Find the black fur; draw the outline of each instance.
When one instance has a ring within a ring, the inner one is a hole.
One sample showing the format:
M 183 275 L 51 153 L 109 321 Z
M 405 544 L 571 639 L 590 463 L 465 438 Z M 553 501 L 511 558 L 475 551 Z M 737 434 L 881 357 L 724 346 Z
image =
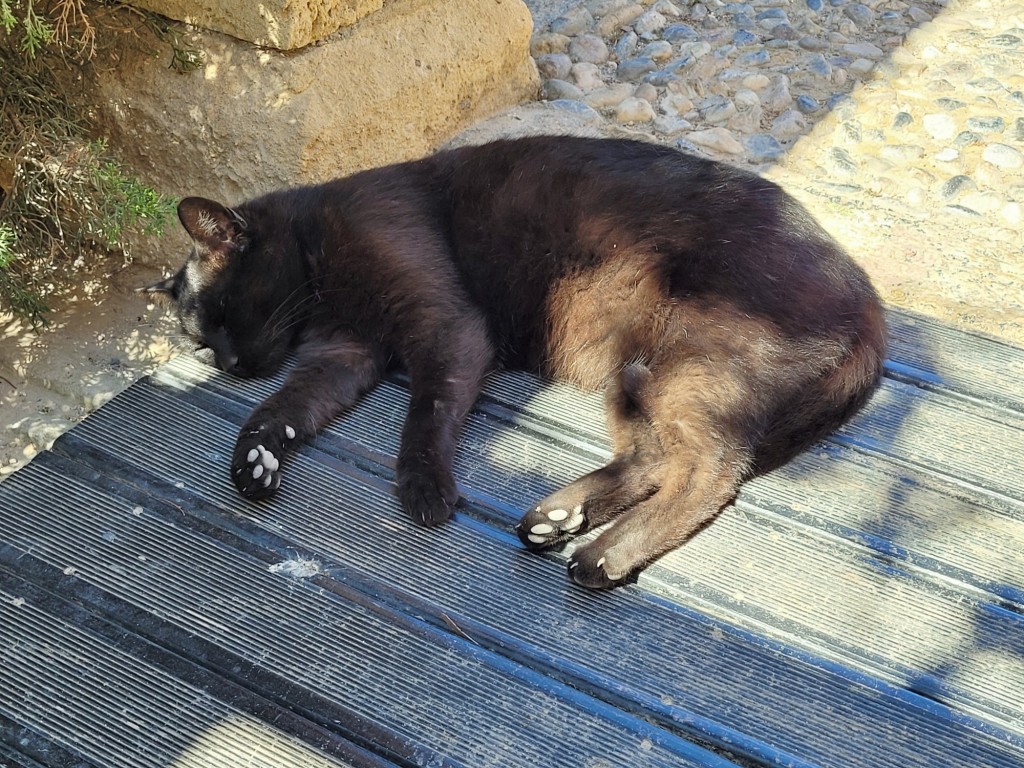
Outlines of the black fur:
M 270 495 L 280 482 L 280 462 L 296 444 L 313 436 L 397 364 L 409 372 L 411 396 L 397 467 L 398 496 L 404 509 L 425 526 L 444 523 L 458 497 L 451 470 L 458 432 L 487 372 L 498 365 L 520 367 L 590 388 L 606 388 L 614 461 L 543 500 L 521 520 L 518 531 L 528 548 L 546 549 L 605 522 L 616 523 L 573 555 L 571 577 L 587 587 L 608 587 L 625 581 L 663 553 L 679 545 L 734 497 L 742 480 L 778 465 L 846 420 L 866 401 L 880 377 L 885 350 L 885 321 L 876 295 L 862 271 L 795 201 L 770 181 L 649 143 L 542 136 L 460 149 L 318 185 L 276 192 L 231 208 L 195 197 L 182 201 L 178 214 L 194 242 L 193 253 L 176 277 L 149 290 L 173 297 L 185 331 L 224 369 L 242 376 L 264 375 L 278 368 L 290 350 L 299 361 L 282 388 L 257 408 L 241 430 L 232 465 L 233 479 L 251 499 Z

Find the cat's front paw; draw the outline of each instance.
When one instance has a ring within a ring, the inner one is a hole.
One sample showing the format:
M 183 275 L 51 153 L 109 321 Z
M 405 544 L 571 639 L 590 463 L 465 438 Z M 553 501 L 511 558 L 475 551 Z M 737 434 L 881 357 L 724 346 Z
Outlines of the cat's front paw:
M 231 473 L 233 482 L 243 496 L 255 500 L 269 497 L 279 488 L 281 481 L 281 465 L 286 454 L 290 451 L 289 444 L 294 442 L 296 435 L 295 429 L 287 425 L 277 425 L 269 424 L 256 427 L 244 427 L 238 438 L 233 456 Z
M 525 514 L 517 525 L 516 532 L 523 544 L 530 550 L 538 551 L 552 548 L 564 543 L 570 538 L 580 532 L 585 526 L 586 520 L 582 505 L 578 504 L 567 510 L 558 505 L 553 508 L 544 502 Z
M 454 482 L 450 477 L 439 479 L 431 473 L 407 471 L 399 475 L 397 493 L 402 507 L 412 518 L 416 522 L 427 527 L 439 526 L 451 517 L 453 508 L 458 498 L 458 492 Z
M 614 548 L 606 549 L 596 542 L 580 548 L 570 556 L 567 565 L 569 577 L 578 585 L 592 589 L 609 589 L 635 581 L 634 569 L 622 558 L 617 555 Z

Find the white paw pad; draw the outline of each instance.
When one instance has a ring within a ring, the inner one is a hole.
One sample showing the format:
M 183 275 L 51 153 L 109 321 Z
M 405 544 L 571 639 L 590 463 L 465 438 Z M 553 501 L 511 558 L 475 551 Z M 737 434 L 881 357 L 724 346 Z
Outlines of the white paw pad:
M 272 486 L 276 489 L 280 484 L 280 476 L 276 474 L 280 466 L 280 460 L 262 445 L 259 445 L 255 448 L 251 449 L 247 455 L 247 461 L 251 468 L 251 475 L 253 480 L 258 480 L 262 478 L 262 484 L 265 489 Z

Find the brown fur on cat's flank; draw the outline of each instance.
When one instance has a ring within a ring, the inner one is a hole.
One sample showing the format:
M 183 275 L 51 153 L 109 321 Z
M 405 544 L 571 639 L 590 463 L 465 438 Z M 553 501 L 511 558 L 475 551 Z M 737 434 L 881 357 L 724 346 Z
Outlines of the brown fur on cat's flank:
M 273 371 L 291 349 L 299 361 L 282 389 L 257 408 L 241 430 L 231 472 L 240 491 L 256 499 L 271 494 L 280 480 L 277 462 L 351 404 L 393 364 L 409 371 L 411 399 L 397 464 L 398 499 L 414 518 L 428 525 L 444 522 L 458 497 L 451 469 L 459 428 L 493 365 L 520 367 L 591 388 L 605 387 L 614 460 L 540 502 L 521 519 L 518 530 L 525 545 L 542 550 L 609 521 L 615 523 L 571 558 L 570 573 L 578 583 L 597 588 L 618 585 L 693 533 L 734 497 L 742 480 L 781 463 L 846 420 L 866 401 L 879 379 L 885 350 L 885 324 L 878 300 L 865 275 L 801 207 L 773 183 L 735 169 L 653 145 L 624 141 L 542 137 L 465 148 L 315 186 L 277 192 L 230 209 L 195 197 L 183 200 L 178 213 L 195 242 L 194 252 L 174 281 L 153 287 L 174 296 L 183 325 L 221 366 L 245 376 Z

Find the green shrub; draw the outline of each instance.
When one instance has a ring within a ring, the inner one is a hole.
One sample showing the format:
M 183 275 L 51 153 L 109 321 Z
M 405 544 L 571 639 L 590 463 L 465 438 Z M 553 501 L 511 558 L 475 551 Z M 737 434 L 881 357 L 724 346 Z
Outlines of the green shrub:
M 88 106 L 68 89 L 68 69 L 82 65 L 94 52 L 95 31 L 79 0 L 0 0 L 0 308 L 9 305 L 12 310 L 36 323 L 44 317 L 47 295 L 68 282 L 84 265 L 98 259 L 129 259 L 132 236 L 159 232 L 174 209 L 173 202 L 139 183 L 121 166 L 103 141 L 93 139 Z

